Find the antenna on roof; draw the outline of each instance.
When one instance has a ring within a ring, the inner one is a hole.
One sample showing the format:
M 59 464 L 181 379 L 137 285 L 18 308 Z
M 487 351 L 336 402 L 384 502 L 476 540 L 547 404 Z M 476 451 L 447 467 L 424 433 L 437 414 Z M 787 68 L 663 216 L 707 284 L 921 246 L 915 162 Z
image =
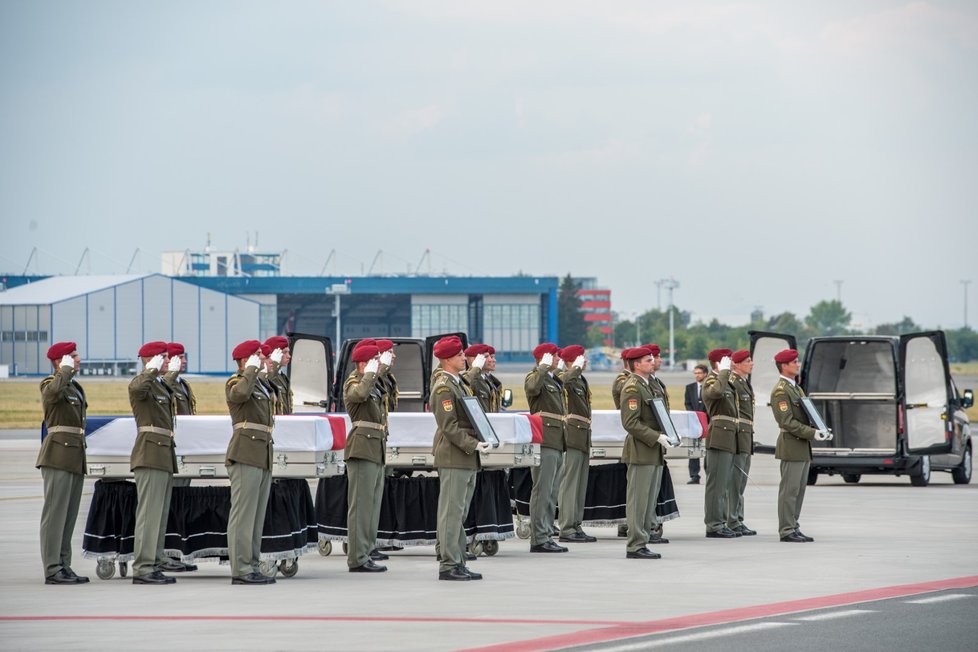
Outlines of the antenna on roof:
M 378 261 L 381 257 L 383 253 L 382 249 L 378 251 L 373 260 L 369 269 L 368 268 L 367 276 L 372 276 L 374 268 Z
M 325 276 L 327 268 L 330 263 L 334 257 L 336 253 L 336 249 L 334 247 L 329 253 L 320 273 L 320 276 Z
M 130 273 L 134 263 L 140 251 L 141 250 L 137 247 L 134 252 L 131 258 L 126 270 L 126 274 Z
M 35 257 L 39 251 L 35 245 L 32 249 L 26 264 L 22 275 L 26 276 L 30 265 L 32 261 Z
M 91 260 L 89 249 L 87 246 L 83 251 L 77 266 L 76 267 L 74 274 L 78 275 L 83 262 L 88 258 L 88 263 L 87 274 L 91 274 L 91 265 L 90 258 Z

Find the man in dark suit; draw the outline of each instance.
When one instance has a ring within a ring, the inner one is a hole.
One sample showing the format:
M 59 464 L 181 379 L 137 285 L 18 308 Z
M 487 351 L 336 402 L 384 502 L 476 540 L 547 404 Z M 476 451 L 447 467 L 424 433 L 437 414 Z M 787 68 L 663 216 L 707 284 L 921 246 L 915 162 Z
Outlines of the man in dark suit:
M 699 364 L 694 367 L 693 373 L 696 381 L 685 386 L 685 409 L 689 411 L 696 411 L 707 413 L 706 407 L 702 400 L 702 385 L 710 370 L 705 365 Z M 699 458 L 689 458 L 689 471 L 690 479 L 687 484 L 700 484 L 700 462 Z

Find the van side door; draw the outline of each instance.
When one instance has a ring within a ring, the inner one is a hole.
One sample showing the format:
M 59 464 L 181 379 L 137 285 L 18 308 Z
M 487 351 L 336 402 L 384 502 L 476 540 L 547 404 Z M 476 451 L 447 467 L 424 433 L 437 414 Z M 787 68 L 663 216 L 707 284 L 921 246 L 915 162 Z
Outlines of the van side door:
M 295 413 L 331 411 L 331 393 L 334 365 L 332 345 L 330 338 L 308 334 L 288 332 L 291 357 L 288 372 L 293 397 Z
M 946 339 L 943 331 L 928 331 L 900 336 L 899 352 L 900 374 L 904 411 L 904 430 L 909 453 L 927 455 L 945 454 L 951 451 L 953 436 L 953 427 L 949 412 L 953 391 L 947 357 Z
M 780 376 L 774 361 L 775 354 L 782 350 L 796 347 L 796 339 L 793 335 L 760 331 L 749 331 L 751 357 L 754 361 L 754 367 L 750 379 L 755 394 L 754 427 L 755 450 L 773 454 L 780 429 L 773 415 L 770 405 L 771 394 Z

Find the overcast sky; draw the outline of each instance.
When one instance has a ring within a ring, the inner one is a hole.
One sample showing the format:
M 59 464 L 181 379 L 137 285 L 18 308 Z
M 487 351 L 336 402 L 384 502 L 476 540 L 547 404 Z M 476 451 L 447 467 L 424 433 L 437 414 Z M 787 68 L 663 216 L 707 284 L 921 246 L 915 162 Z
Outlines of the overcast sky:
M 624 314 L 656 305 L 655 280 L 673 275 L 680 283 L 674 302 L 697 319 L 744 323 L 757 305 L 768 315 L 787 310 L 803 315 L 814 302 L 840 296 L 858 324 L 873 325 L 909 316 L 926 326 L 962 326 L 965 279 L 969 279 L 969 324 L 978 322 L 978 6 L 974 1 L 650 2 L 629 1 L 178 2 L 2 0 L 0 9 L 0 270 L 20 274 L 34 245 L 42 251 L 30 272 L 73 273 L 86 246 L 93 252 L 81 271 L 122 274 L 138 247 L 134 271 L 160 271 L 160 251 L 203 248 L 209 232 L 216 248 L 242 248 L 257 235 L 261 249 L 284 250 L 289 273 L 319 275 L 332 248 L 338 251 L 326 272 L 358 276 L 384 250 L 374 271 L 397 274 L 415 268 L 428 247 L 433 272 L 594 276 L 612 291 L 613 306 Z

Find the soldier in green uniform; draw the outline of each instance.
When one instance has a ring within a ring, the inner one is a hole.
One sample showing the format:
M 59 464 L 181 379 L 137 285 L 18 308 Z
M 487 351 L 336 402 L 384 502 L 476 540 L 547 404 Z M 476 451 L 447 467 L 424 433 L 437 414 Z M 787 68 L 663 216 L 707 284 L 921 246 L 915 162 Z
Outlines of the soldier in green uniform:
M 595 542 L 597 538 L 583 532 L 582 526 L 588 477 L 591 440 L 591 393 L 588 382 L 583 373 L 587 363 L 582 345 L 571 345 L 561 350 L 561 357 L 569 368 L 557 375 L 563 386 L 567 409 L 565 433 L 567 450 L 564 455 L 564 467 L 559 487 L 558 502 L 560 506 L 559 519 L 560 532 L 558 541 L 574 543 Z
M 269 361 L 267 367 L 267 381 L 274 387 L 277 399 L 277 407 L 276 414 L 288 415 L 293 413 L 293 400 L 289 378 L 285 371 L 291 359 L 288 338 L 280 336 L 274 336 L 267 339 L 263 345 L 270 348 L 268 357 Z
M 39 384 L 47 432 L 35 465 L 42 470 L 44 497 L 40 525 L 40 546 L 46 584 L 77 584 L 90 582 L 87 577 L 78 576 L 70 567 L 72 555 L 71 541 L 77 518 L 86 469 L 85 434 L 87 403 L 82 387 L 74 378 L 80 368 L 80 359 L 75 342 L 59 342 L 48 348 L 47 357 L 52 362 L 53 372 Z
M 359 344 L 353 349 L 351 357 L 356 366 L 344 383 L 344 404 L 351 420 L 351 431 L 347 438 L 345 451 L 348 485 L 348 515 L 347 519 L 348 537 L 348 567 L 350 572 L 382 572 L 387 570 L 386 566 L 376 564 L 370 557 L 376 543 L 384 481 L 385 446 L 388 432 L 386 396 L 380 387 L 378 346 L 371 344 Z
M 774 356 L 781 377 L 772 391 L 770 406 L 780 429 L 776 446 L 775 457 L 780 460 L 781 479 L 779 487 L 778 502 L 779 534 L 781 542 L 811 542 L 815 540 L 803 534 L 800 530 L 798 521 L 804 499 L 808 474 L 812 457 L 811 450 L 811 440 L 827 440 L 830 435 L 811 426 L 800 400 L 806 395 L 796 382 L 800 367 L 797 350 L 787 348 Z
M 133 573 L 133 584 L 167 584 L 176 582 L 174 578 L 165 576 L 158 568 L 168 560 L 163 555 L 166 525 L 168 521 L 173 475 L 177 471 L 174 438 L 175 401 L 171 392 L 164 382 L 160 372 L 166 362 L 167 343 L 160 341 L 145 343 L 138 353 L 145 367 L 128 385 L 129 399 L 137 427 L 137 435 L 130 459 L 130 467 L 134 474 L 137 493 Z
M 622 388 L 620 413 L 622 425 L 627 433 L 623 449 L 622 460 L 627 466 L 626 512 L 627 530 L 626 559 L 657 559 L 662 556 L 646 548 L 656 521 L 655 508 L 661 480 L 664 457 L 663 446 L 670 445 L 655 415 L 651 403 L 655 394 L 650 386 L 649 379 L 654 369 L 654 357 L 648 348 L 638 347 L 623 351 L 623 357 L 631 363 L 632 372 Z
M 753 536 L 757 533 L 744 524 L 744 495 L 748 482 L 753 452 L 753 427 L 754 393 L 748 378 L 753 368 L 753 363 L 748 350 L 738 350 L 731 355 L 732 373 L 729 378 L 729 382 L 734 392 L 738 410 L 737 448 L 734 456 L 731 485 L 728 493 L 727 528 L 744 536 Z
M 541 417 L 543 425 L 543 436 L 540 465 L 530 468 L 533 484 L 530 500 L 531 539 L 530 552 L 541 553 L 556 553 L 567 552 L 567 548 L 559 545 L 552 540 L 554 519 L 556 510 L 555 490 L 559 487 L 559 477 L 566 448 L 565 431 L 566 408 L 562 385 L 554 373 L 557 367 L 556 356 L 559 350 L 553 343 L 545 343 L 536 347 L 533 352 L 537 365 L 526 377 L 524 386 L 531 413 Z
M 465 581 L 482 579 L 482 575 L 469 570 L 465 565 L 466 537 L 464 523 L 474 492 L 477 472 L 481 465 L 479 455 L 489 450 L 490 444 L 478 440 L 475 430 L 465 415 L 460 399 L 467 395 L 459 376 L 465 367 L 461 340 L 453 335 L 441 339 L 435 344 L 433 352 L 440 362 L 431 392 L 430 407 L 434 414 L 437 426 L 433 443 L 434 464 L 439 473 L 439 495 L 437 513 L 437 534 L 439 553 L 439 580 Z
M 489 373 L 490 358 L 493 362 L 492 367 L 494 368 L 494 355 L 489 354 L 491 347 L 484 344 L 473 344 L 465 349 L 464 353 L 468 369 L 462 374 L 462 378 L 468 387 L 472 395 L 476 397 L 485 413 L 494 413 L 499 412 L 501 403 L 500 386 L 497 379 Z
M 180 343 L 172 342 L 167 344 L 167 351 L 168 359 L 166 371 L 163 376 L 164 381 L 176 400 L 176 415 L 196 415 L 196 398 L 190 385 L 181 375 L 186 369 L 186 360 L 185 347 Z M 191 478 L 174 478 L 172 487 L 186 487 L 191 485 Z
M 394 342 L 388 339 L 380 339 L 375 341 L 380 357 L 380 366 L 378 372 L 381 382 L 381 388 L 385 395 L 385 415 L 397 410 L 399 395 L 397 381 L 392 371 L 392 366 L 396 356 L 394 352 Z
M 737 451 L 738 413 L 735 392 L 729 381 L 731 372 L 731 349 L 714 349 L 707 354 L 713 368 L 704 381 L 702 399 L 707 408 L 710 419 L 706 445 L 706 484 L 704 496 L 704 506 L 706 537 L 732 539 L 742 535 L 727 528 L 728 514 L 728 493 L 731 489 L 733 475 L 734 457 Z
M 621 391 L 631 372 L 629 368 L 631 361 L 626 361 L 624 357 L 622 357 L 623 368 L 613 381 L 611 394 L 614 404 L 616 410 L 619 410 L 621 405 Z M 623 350 L 622 355 L 625 354 Z
M 231 487 L 231 506 L 227 531 L 229 560 L 232 574 L 232 584 L 274 584 L 276 579 L 264 577 L 259 571 L 262 534 L 271 483 L 271 467 L 273 454 L 274 398 L 258 376 L 263 361 L 260 341 L 250 340 L 237 345 L 231 354 L 238 366 L 238 372 L 227 381 L 225 393 L 233 428 L 225 460 Z

